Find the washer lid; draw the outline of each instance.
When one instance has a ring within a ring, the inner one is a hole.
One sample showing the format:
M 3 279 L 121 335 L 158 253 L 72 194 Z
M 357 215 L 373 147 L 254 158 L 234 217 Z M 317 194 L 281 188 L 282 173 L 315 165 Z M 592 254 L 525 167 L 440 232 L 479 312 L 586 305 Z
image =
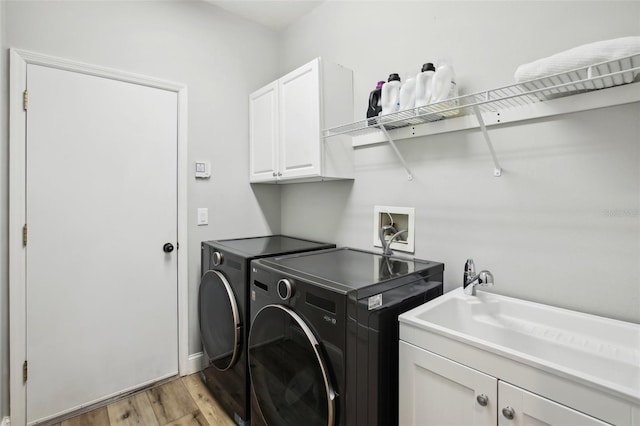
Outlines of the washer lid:
M 272 256 L 289 253 L 293 253 L 311 250 L 315 250 L 335 247 L 335 245 L 279 235 L 259 237 L 212 241 L 208 243 L 225 250 L 249 258 Z
M 441 263 L 429 261 L 391 256 L 384 256 L 378 253 L 346 248 L 341 248 L 259 260 L 259 263 L 270 266 L 291 274 L 320 279 L 333 290 L 346 292 L 352 290 L 370 286 L 393 279 L 427 270 L 436 267 L 442 267 Z
M 220 271 L 210 270 L 203 275 L 199 289 L 199 314 L 201 338 L 208 361 L 218 369 L 223 371 L 232 367 L 237 360 L 241 346 L 242 321 L 234 293 L 227 279 Z
M 291 425 L 322 426 L 333 425 L 335 421 L 335 393 L 330 381 L 327 366 L 319 344 L 310 329 L 298 315 L 286 306 L 280 305 L 267 305 L 256 314 L 250 331 L 249 344 L 250 371 L 252 387 L 262 415 L 268 425 Z

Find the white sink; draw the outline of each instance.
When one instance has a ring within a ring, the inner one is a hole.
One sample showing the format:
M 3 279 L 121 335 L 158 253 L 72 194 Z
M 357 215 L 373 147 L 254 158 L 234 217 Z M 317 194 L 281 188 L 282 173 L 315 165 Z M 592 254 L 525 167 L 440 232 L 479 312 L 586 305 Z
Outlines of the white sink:
M 476 296 L 468 296 L 459 288 L 400 316 L 400 321 L 501 355 L 534 366 L 613 390 L 640 402 L 640 325 L 600 317 L 484 292 L 479 290 Z

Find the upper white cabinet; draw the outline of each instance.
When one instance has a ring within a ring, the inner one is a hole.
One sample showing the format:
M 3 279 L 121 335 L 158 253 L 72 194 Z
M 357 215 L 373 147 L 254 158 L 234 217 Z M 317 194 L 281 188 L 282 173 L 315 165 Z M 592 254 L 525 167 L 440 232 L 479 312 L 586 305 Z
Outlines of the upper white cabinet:
M 278 89 L 278 85 L 276 81 L 249 95 L 250 97 L 250 164 L 251 182 L 255 182 L 266 181 L 274 179 L 277 175 L 278 133 L 278 99 L 277 95 Z
M 321 134 L 323 128 L 346 122 L 352 118 L 353 106 L 352 72 L 344 67 L 317 58 L 251 94 L 250 99 L 250 183 L 286 183 L 353 178 L 353 155 L 349 138 L 325 141 Z

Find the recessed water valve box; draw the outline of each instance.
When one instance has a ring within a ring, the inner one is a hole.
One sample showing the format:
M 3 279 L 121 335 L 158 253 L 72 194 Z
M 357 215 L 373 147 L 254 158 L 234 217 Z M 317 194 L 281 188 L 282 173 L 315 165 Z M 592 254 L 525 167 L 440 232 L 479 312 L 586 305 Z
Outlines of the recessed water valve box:
M 397 232 L 402 231 L 407 231 L 398 235 L 391 244 L 391 249 L 403 252 L 414 253 L 415 249 L 414 239 L 415 233 L 415 208 L 407 207 L 381 206 L 375 205 L 374 210 L 373 243 L 375 247 L 382 247 L 379 235 L 380 229 L 386 225 L 391 225 Z M 386 242 L 393 237 L 393 232 L 390 228 L 384 235 Z

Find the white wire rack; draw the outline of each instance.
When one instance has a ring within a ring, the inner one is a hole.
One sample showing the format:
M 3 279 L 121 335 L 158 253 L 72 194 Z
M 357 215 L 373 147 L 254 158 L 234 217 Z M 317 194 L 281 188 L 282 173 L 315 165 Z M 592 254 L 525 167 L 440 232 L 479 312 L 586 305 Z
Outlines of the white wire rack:
M 560 97 L 601 89 L 633 82 L 640 72 L 640 51 L 639 53 L 610 61 L 599 63 L 533 80 L 467 95 L 378 117 L 363 120 L 323 130 L 323 136 L 328 137 L 344 134 L 357 135 L 412 126 L 469 114 L 477 114 L 476 110 L 483 112 L 497 112 L 503 110 L 542 102 Z

